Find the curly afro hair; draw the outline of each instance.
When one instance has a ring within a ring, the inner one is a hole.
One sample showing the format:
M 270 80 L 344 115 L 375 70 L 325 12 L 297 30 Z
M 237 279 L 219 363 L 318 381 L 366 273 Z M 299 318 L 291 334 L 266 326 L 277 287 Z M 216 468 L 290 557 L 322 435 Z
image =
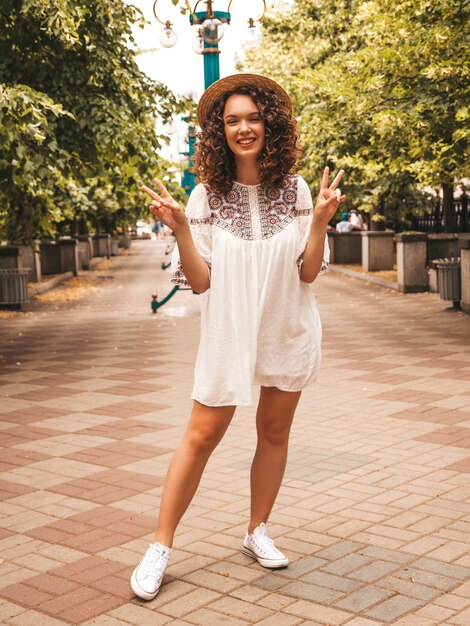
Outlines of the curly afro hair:
M 285 187 L 287 183 L 289 175 L 294 173 L 297 160 L 301 152 L 298 142 L 297 124 L 291 113 L 271 89 L 247 86 L 233 89 L 222 94 L 214 104 L 208 118 L 199 134 L 194 162 L 199 181 L 207 184 L 212 191 L 225 195 L 229 192 L 236 177 L 235 158 L 227 143 L 224 128 L 223 114 L 226 102 L 231 95 L 238 94 L 250 96 L 258 108 L 265 125 L 265 142 L 258 159 L 260 182 L 265 189 Z

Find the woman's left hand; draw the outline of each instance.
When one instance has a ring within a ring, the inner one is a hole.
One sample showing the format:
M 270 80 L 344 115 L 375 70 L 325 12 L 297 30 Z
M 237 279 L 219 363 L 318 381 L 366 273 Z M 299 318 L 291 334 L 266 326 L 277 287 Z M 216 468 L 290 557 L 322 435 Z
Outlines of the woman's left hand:
M 341 192 L 338 186 L 345 173 L 344 170 L 340 170 L 329 187 L 328 182 L 330 171 L 328 167 L 325 167 L 321 182 L 320 192 L 317 198 L 314 210 L 314 219 L 328 224 L 336 212 L 341 202 L 343 202 L 346 197 L 345 195 L 341 195 Z

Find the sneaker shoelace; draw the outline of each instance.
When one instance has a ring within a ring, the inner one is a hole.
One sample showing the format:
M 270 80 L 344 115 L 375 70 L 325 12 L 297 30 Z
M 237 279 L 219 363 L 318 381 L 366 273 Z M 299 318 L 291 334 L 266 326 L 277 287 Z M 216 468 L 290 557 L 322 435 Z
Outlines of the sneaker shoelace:
M 144 578 L 148 576 L 159 578 L 165 569 L 166 561 L 164 557 L 164 550 L 157 546 L 153 546 L 151 550 L 146 555 L 142 564 L 142 574 Z
M 269 551 L 273 550 L 279 552 L 274 545 L 274 541 L 269 537 L 267 533 L 266 528 L 263 528 L 259 534 L 255 538 L 258 544 L 265 553 L 269 553 Z

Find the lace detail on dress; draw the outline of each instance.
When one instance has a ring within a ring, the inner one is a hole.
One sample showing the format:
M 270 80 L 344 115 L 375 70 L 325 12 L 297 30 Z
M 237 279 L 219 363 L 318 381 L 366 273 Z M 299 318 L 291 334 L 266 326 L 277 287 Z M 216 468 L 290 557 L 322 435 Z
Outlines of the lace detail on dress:
M 182 264 L 180 259 L 178 259 L 176 269 L 172 273 L 170 280 L 170 282 L 181 286 L 187 287 L 191 287 L 191 286 L 183 272 Z M 208 268 L 209 274 L 209 278 L 211 271 L 211 265 L 206 261 Z
M 322 262 L 319 272 L 319 274 L 325 273 L 328 270 L 329 264 L 324 258 Z M 300 276 L 302 266 L 303 262 L 303 252 L 302 255 L 298 258 L 296 262 L 297 264 L 299 275 Z
M 265 190 L 260 186 L 247 186 L 234 182 L 232 188 L 224 198 L 206 188 L 211 213 L 210 218 L 205 218 L 202 223 L 210 223 L 226 230 L 244 240 L 267 239 L 280 232 L 299 215 L 308 215 L 308 212 L 296 210 L 298 176 L 291 176 L 287 188 Z M 201 223 L 201 219 L 196 222 Z
M 192 218 L 188 217 L 188 221 L 190 225 L 196 225 L 211 224 L 211 219 L 210 217 L 202 218 Z
M 185 276 L 183 272 L 182 265 L 180 260 L 178 260 L 176 270 L 173 271 L 170 280 L 170 282 L 180 286 L 191 287 Z
M 253 239 L 263 239 L 263 232 L 262 225 L 260 217 L 259 202 L 258 198 L 260 187 L 250 186 L 248 189 L 248 199 L 249 203 L 252 208 L 252 211 L 250 211 L 250 216 L 252 223 L 252 229 Z M 254 209 L 258 208 L 258 210 Z
M 282 189 L 271 189 L 265 192 L 260 187 L 258 196 L 260 216 L 264 238 L 269 238 L 281 231 L 291 222 L 295 219 L 296 213 L 295 209 L 297 201 L 297 177 L 291 177 L 289 187 Z
M 206 187 L 210 211 L 210 223 L 226 230 L 238 237 L 244 239 L 253 239 L 250 205 L 249 200 L 248 188 L 234 186 L 225 197 L 212 192 Z

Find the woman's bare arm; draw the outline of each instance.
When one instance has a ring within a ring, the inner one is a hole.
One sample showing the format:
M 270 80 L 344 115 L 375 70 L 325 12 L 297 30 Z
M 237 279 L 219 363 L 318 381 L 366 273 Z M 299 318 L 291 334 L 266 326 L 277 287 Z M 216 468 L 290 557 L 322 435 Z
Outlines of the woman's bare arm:
M 177 241 L 181 264 L 184 273 L 193 290 L 199 293 L 206 291 L 210 287 L 209 269 L 207 264 L 196 248 L 191 233 L 187 218 L 183 210 L 180 206 L 170 195 L 163 184 L 158 178 L 153 180 L 158 189 L 159 194 L 146 186 L 142 186 L 142 190 L 153 199 L 149 208 L 158 220 L 159 219 L 174 232 Z
M 323 259 L 324 251 L 324 244 L 327 228 L 327 223 L 316 219 L 314 215 L 312 222 L 309 236 L 306 247 L 303 254 L 303 261 L 301 266 L 300 277 L 302 281 L 310 283 L 315 280 L 320 271 Z
M 340 170 L 330 186 L 328 186 L 329 168 L 326 167 L 323 174 L 320 191 L 315 206 L 309 236 L 306 247 L 303 254 L 303 261 L 301 267 L 300 278 L 304 281 L 310 283 L 315 280 L 321 268 L 324 251 L 324 244 L 328 222 L 329 222 L 335 213 L 340 203 L 346 198 L 337 188 L 344 174 L 344 170 Z
M 183 272 L 192 288 L 195 292 L 202 293 L 210 288 L 210 278 L 208 265 L 201 255 L 197 251 L 188 225 L 186 229 L 175 232 L 182 266 Z

